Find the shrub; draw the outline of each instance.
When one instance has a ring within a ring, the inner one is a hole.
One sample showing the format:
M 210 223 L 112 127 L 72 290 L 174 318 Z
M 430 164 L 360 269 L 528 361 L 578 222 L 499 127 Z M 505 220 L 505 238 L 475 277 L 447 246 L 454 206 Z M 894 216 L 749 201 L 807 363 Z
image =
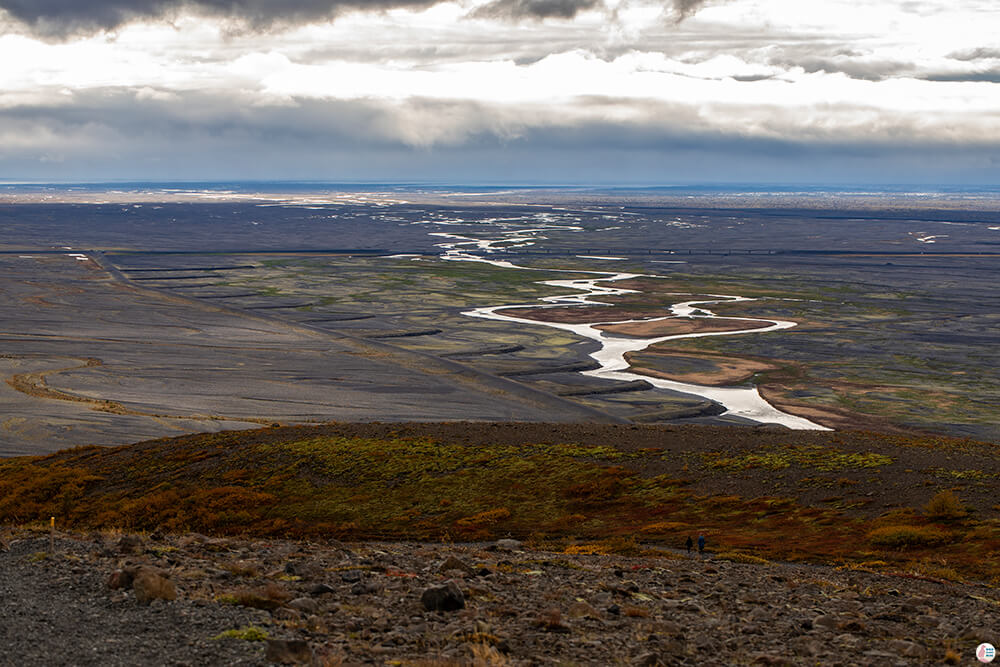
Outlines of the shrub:
M 925 547 L 945 544 L 952 541 L 952 536 L 946 532 L 930 526 L 884 526 L 871 531 L 868 535 L 868 539 L 872 544 L 883 547 L 892 548 Z
M 951 567 L 948 567 L 946 562 L 935 562 L 926 558 L 916 562 L 911 561 L 905 565 L 906 569 L 915 574 L 922 576 L 952 581 L 961 582 L 965 581 L 964 577 Z
M 769 564 L 768 560 L 754 555 L 733 551 L 717 553 L 714 558 L 739 563 L 764 565 Z
M 563 552 L 567 554 L 590 555 L 605 555 L 609 554 L 628 555 L 639 555 L 642 551 L 640 547 L 634 538 L 617 536 L 599 542 L 568 546 Z
M 679 522 L 657 522 L 640 527 L 638 532 L 645 534 L 665 534 L 678 532 L 688 528 L 687 524 Z
M 949 490 L 943 490 L 934 495 L 924 508 L 926 513 L 929 518 L 945 521 L 956 520 L 964 517 L 967 513 L 967 509 L 953 492 Z
M 456 527 L 462 529 L 478 528 L 487 525 L 491 525 L 509 518 L 511 515 L 510 511 L 505 508 L 498 508 L 496 509 L 484 511 L 472 516 L 459 519 L 455 522 Z

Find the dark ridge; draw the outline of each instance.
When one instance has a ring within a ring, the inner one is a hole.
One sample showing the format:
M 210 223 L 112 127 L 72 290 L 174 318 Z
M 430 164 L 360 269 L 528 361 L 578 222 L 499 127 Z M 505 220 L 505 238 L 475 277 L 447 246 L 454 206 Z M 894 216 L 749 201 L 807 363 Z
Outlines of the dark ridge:
M 252 292 L 246 293 L 218 294 L 192 295 L 196 298 L 201 299 L 229 299 L 255 297 L 261 296 L 258 294 L 260 293 Z
M 150 272 L 166 272 L 189 271 L 221 271 L 243 269 L 254 269 L 259 267 L 252 265 L 233 265 L 231 266 L 197 267 L 167 268 L 120 268 L 125 273 Z
M 430 335 L 434 335 L 442 333 L 442 329 L 431 329 L 408 331 L 396 332 L 374 333 L 364 334 L 363 337 L 367 338 L 378 339 L 416 337 Z
M 374 318 L 376 316 L 369 314 L 345 314 L 341 317 L 329 317 L 303 320 L 303 322 L 313 324 L 318 323 L 348 321 L 370 319 Z
M 644 380 L 635 380 L 628 382 L 620 383 L 610 387 L 604 388 L 591 388 L 568 390 L 557 392 L 558 396 L 584 396 L 642 391 L 655 388 L 652 384 Z
M 694 406 L 672 410 L 654 412 L 642 414 L 632 417 L 632 420 L 638 423 L 651 423 L 703 416 L 716 416 L 724 414 L 727 411 L 725 407 L 717 403 L 710 401 L 705 401 Z
M 484 355 L 506 354 L 521 351 L 525 349 L 523 345 L 515 344 L 509 345 L 500 345 L 491 347 L 487 347 L 474 350 L 470 350 L 447 353 L 440 355 L 449 358 L 457 358 L 472 357 Z
M 297 303 L 266 305 L 257 305 L 237 306 L 246 310 L 269 310 L 292 309 L 308 307 L 315 305 L 314 302 L 295 302 Z
M 562 365 L 543 367 L 534 367 L 525 369 L 500 372 L 496 374 L 506 377 L 515 377 L 535 375 L 542 375 L 567 372 L 581 372 L 600 368 L 600 364 L 593 360 Z
M 160 281 L 183 280 L 191 280 L 204 279 L 207 277 L 203 275 L 181 275 L 179 276 L 154 276 L 132 277 L 131 280 L 136 281 Z

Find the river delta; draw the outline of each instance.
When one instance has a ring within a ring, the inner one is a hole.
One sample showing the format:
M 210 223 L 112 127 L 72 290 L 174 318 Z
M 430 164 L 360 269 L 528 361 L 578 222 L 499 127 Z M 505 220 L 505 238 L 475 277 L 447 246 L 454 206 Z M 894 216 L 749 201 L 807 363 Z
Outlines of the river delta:
M 996 196 L 790 193 L 753 197 L 741 193 L 383 190 L 368 192 L 172 191 L 124 188 L 118 191 L 19 191 L 0 196 L 4 283 L 4 443 L 7 454 L 48 451 L 75 444 L 124 442 L 179 432 L 331 420 L 636 421 L 934 432 L 996 440 L 1000 384 L 996 282 L 999 238 Z

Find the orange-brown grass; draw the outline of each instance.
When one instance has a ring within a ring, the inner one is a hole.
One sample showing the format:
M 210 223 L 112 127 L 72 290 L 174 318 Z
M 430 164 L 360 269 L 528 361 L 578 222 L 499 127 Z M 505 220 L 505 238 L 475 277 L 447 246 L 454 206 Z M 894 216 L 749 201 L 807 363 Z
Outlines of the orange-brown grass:
M 567 551 L 640 554 L 657 545 L 680 547 L 688 534 L 705 533 L 710 551 L 751 554 L 758 559 L 815 561 L 850 564 L 878 560 L 897 570 L 947 553 L 947 563 L 936 571 L 989 580 L 1000 576 L 1000 523 L 976 517 L 955 497 L 939 495 L 924 507 L 912 507 L 875 519 L 825 506 L 808 506 L 798 499 L 766 493 L 763 485 L 755 498 L 734 493 L 698 495 L 679 464 L 667 475 L 662 451 L 654 448 L 623 450 L 605 445 L 476 443 L 455 439 L 337 436 L 303 427 L 197 435 L 114 448 L 77 448 L 48 456 L 0 461 L 0 522 L 28 524 L 57 516 L 60 527 L 84 529 L 162 530 L 289 537 L 338 537 L 344 539 L 490 539 L 511 536 L 543 544 L 573 545 Z M 831 466 L 835 472 L 891 467 L 900 448 L 885 447 L 894 457 L 849 456 L 831 443 L 822 448 L 795 444 L 792 435 L 780 435 L 790 443 L 784 450 L 716 457 L 694 467 L 715 475 L 744 476 L 749 460 L 753 470 L 802 470 L 812 475 Z
M 954 541 L 954 535 L 931 526 L 894 525 L 880 527 L 873 530 L 868 534 L 869 541 L 876 546 L 900 549 L 904 548 L 942 545 Z
M 266 585 L 255 589 L 242 588 L 236 591 L 231 595 L 235 604 L 254 608 L 272 610 L 281 606 L 291 598 L 290 593 L 284 588 L 274 582 L 270 582 Z

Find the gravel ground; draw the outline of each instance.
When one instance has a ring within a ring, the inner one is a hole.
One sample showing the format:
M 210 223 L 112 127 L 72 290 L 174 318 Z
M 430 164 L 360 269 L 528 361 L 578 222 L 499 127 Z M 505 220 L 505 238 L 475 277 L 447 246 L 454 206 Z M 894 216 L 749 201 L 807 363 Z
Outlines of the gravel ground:
M 46 537 L 11 541 L 9 550 L 0 555 L 0 641 L 3 664 L 40 665 L 256 665 L 267 664 L 258 648 L 245 642 L 211 640 L 213 636 L 231 628 L 267 620 L 267 612 L 195 599 L 155 600 L 148 604 L 138 604 L 133 595 L 114 594 L 106 585 L 113 559 L 93 542 L 62 538 L 57 540 L 56 557 L 48 556 L 49 542 Z
M 606 665 L 767 664 L 882 665 L 973 664 L 975 647 L 982 641 L 997 643 L 995 588 L 805 565 L 736 563 L 713 557 L 581 555 L 529 551 L 515 541 L 465 545 L 382 543 L 352 544 L 220 539 L 191 534 L 177 536 L 59 535 L 52 555 L 47 537 L 15 530 L 0 544 L 0 641 L 3 665 L 256 665 L 282 661 L 301 664 L 504 665 L 585 664 Z M 142 602 L 141 572 L 155 572 L 176 591 L 176 599 Z M 223 631 L 260 628 L 258 640 L 216 637 Z

